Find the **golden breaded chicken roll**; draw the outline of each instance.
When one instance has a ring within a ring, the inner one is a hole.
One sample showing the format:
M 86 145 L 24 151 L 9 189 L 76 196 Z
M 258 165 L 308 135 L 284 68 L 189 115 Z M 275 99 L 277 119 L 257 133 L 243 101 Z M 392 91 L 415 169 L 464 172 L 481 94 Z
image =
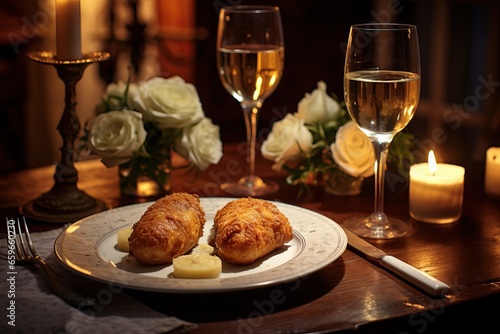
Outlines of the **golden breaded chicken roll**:
M 138 222 L 133 225 L 133 230 L 128 240 L 130 249 L 130 254 L 140 262 L 147 265 L 167 264 L 172 262 L 173 258 L 183 255 L 194 247 L 198 242 L 203 233 L 203 227 L 205 223 L 205 214 L 200 204 L 199 196 L 186 193 L 173 193 L 158 200 L 147 209 Z
M 287 218 L 284 216 L 274 204 L 264 200 L 248 197 L 250 198 L 241 198 L 227 203 L 222 209 L 218 210 L 214 218 L 215 238 L 215 245 L 217 249 L 217 253 L 222 259 L 234 264 L 248 264 L 263 257 L 292 239 L 292 229 Z

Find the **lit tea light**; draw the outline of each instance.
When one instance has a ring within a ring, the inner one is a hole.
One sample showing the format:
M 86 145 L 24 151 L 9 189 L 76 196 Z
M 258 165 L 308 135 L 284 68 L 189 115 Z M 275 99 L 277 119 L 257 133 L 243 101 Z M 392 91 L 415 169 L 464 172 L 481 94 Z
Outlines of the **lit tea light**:
M 463 198 L 465 169 L 463 167 L 449 164 L 437 163 L 432 149 L 429 153 L 428 163 L 424 163 L 416 164 L 410 167 L 409 206 L 410 216 L 415 219 L 423 222 L 436 223 L 449 223 L 457 221 L 461 217 Z
M 487 150 L 486 155 L 485 180 L 484 188 L 487 195 L 493 198 L 500 198 L 500 147 L 492 147 Z
M 141 197 L 148 197 L 153 196 L 159 192 L 158 187 L 159 189 L 159 185 L 154 181 L 146 177 L 138 177 L 137 182 L 137 195 Z
M 80 0 L 56 0 L 56 44 L 57 42 L 56 51 L 56 56 L 58 60 L 77 60 L 82 58 L 81 49 L 81 25 L 80 4 Z

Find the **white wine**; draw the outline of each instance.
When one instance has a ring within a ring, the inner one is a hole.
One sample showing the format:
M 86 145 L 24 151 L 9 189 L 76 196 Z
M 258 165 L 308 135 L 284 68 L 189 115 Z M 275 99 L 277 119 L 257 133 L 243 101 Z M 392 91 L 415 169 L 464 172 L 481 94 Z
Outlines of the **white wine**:
M 219 73 L 222 82 L 227 91 L 238 101 L 262 101 L 274 91 L 279 83 L 283 72 L 284 62 L 284 49 L 282 46 L 270 45 L 234 45 L 226 46 L 218 50 L 218 61 Z
M 359 236 L 374 239 L 390 239 L 408 235 L 412 227 L 408 221 L 390 218 L 384 213 L 384 194 L 387 159 L 390 145 L 395 135 L 407 126 L 416 111 L 420 95 L 420 57 L 416 26 L 401 24 L 368 23 L 351 25 L 346 52 L 344 82 L 344 99 L 351 118 L 369 138 L 373 145 L 375 155 L 374 172 L 375 198 L 374 209 L 368 217 L 354 217 L 344 221 L 343 225 Z
M 349 112 L 354 121 L 369 135 L 384 134 L 395 134 L 403 129 L 411 120 L 418 104 L 420 93 L 420 76 L 414 73 L 399 71 L 368 70 L 366 71 L 358 71 L 346 73 L 344 83 L 346 104 Z

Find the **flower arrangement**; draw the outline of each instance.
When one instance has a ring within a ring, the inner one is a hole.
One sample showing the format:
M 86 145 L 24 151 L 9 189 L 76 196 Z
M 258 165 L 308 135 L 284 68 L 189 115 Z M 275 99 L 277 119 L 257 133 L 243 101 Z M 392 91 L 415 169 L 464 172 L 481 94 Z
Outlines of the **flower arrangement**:
M 138 177 L 144 176 L 152 180 L 161 188 L 168 191 L 170 174 L 172 167 L 170 154 L 174 151 L 186 159 L 188 163 L 182 167 L 193 167 L 198 170 L 204 170 L 211 164 L 217 164 L 222 156 L 222 146 L 218 126 L 214 125 L 210 119 L 205 117 L 199 97 L 195 87 L 177 76 L 168 78 L 156 77 L 140 83 L 112 83 L 108 85 L 101 101 L 96 107 L 96 117 L 86 124 L 82 138 L 83 148 L 100 157 L 106 167 L 120 166 L 122 172 L 120 182 L 122 189 L 133 186 Z
M 361 184 L 363 179 L 373 175 L 375 158 L 373 147 L 369 139 L 350 118 L 344 102 L 340 102 L 334 97 L 327 95 L 327 85 L 321 81 L 317 83 L 317 89 L 310 93 L 306 93 L 303 99 L 299 101 L 296 113 L 287 115 L 281 120 L 274 123 L 271 131 L 261 147 L 261 151 L 265 159 L 274 161 L 273 169 L 278 170 L 284 169 L 288 172 L 287 183 L 306 187 L 310 184 L 316 184 L 323 182 L 336 194 L 355 194 L 361 191 L 349 192 L 349 187 L 354 183 Z M 408 161 L 413 161 L 411 150 L 413 135 L 406 131 L 402 131 L 396 135 L 391 144 L 387 160 L 387 164 L 394 164 L 398 170 L 402 170 Z

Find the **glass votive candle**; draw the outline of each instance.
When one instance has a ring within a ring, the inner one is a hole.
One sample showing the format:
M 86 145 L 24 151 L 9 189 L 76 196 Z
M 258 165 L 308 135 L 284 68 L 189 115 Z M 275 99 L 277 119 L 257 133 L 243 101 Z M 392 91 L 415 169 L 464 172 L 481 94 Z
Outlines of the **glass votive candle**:
M 487 150 L 486 155 L 485 177 L 484 186 L 485 192 L 489 197 L 496 198 L 500 198 L 500 147 L 492 147 Z
M 465 168 L 459 166 L 441 163 L 437 164 L 437 172 L 431 173 L 428 163 L 420 163 L 410 167 L 409 204 L 410 217 L 422 222 L 442 224 L 455 222 L 460 219 L 462 212 L 464 185 Z

